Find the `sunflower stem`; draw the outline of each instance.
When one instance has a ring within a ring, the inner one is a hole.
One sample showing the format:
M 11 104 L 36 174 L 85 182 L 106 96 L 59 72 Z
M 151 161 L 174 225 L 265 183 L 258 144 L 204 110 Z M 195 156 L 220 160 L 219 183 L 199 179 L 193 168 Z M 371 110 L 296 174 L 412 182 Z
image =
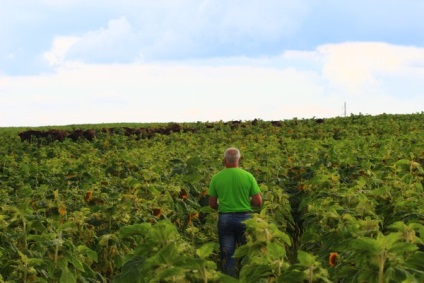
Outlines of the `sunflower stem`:
M 380 283 L 384 283 L 384 267 L 386 259 L 386 251 L 384 250 L 380 252 L 379 259 L 379 265 L 378 282 Z

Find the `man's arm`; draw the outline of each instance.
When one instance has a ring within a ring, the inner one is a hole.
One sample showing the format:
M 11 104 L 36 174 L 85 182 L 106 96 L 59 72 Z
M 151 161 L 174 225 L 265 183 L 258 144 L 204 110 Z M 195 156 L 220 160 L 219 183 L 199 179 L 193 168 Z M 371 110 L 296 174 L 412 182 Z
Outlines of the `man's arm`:
M 217 209 L 218 207 L 218 199 L 216 197 L 210 196 L 209 197 L 209 206 L 213 209 Z
M 260 193 L 256 193 L 258 194 L 254 194 L 251 198 L 251 205 L 253 206 L 260 207 L 262 204 L 262 198 Z

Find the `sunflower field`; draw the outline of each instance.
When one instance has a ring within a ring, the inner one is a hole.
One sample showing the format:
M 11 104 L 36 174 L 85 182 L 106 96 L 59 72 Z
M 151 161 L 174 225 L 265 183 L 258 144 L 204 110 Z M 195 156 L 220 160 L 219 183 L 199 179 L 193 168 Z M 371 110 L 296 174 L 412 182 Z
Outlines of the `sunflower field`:
M 0 282 L 115 282 L 369 282 L 424 282 L 424 113 L 403 115 L 360 115 L 323 119 L 296 119 L 280 121 L 245 121 L 154 124 L 73 125 L 57 127 L 19 128 L 0 128 Z M 218 213 L 208 207 L 208 187 L 211 177 L 221 169 L 223 151 L 229 147 L 238 147 L 242 155 L 241 166 L 255 176 L 261 189 L 264 203 L 246 223 L 248 242 L 236 250 L 235 257 L 240 259 L 240 278 L 227 277 L 220 269 L 217 229 Z

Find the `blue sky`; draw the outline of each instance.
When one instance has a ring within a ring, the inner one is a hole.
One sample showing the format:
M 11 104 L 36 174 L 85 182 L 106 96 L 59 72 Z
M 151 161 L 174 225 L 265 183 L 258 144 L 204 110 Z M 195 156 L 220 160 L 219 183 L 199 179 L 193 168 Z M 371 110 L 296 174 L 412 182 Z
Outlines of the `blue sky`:
M 421 18 L 424 13 L 424 0 L 370 0 L 366 1 L 308 0 L 262 0 L 258 1 L 186 0 L 90 0 L 2 0 L 0 12 L 0 127 L 59 125 L 122 122 L 174 122 L 248 120 L 257 118 L 265 120 L 344 116 L 344 103 L 349 114 L 418 113 L 424 111 L 424 22 Z

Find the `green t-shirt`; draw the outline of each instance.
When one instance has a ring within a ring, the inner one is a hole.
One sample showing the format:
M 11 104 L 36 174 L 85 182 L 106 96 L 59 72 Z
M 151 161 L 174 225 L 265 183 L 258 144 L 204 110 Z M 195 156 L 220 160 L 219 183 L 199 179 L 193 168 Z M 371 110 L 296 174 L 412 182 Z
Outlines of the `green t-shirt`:
M 219 206 L 218 208 L 219 212 L 234 212 L 253 211 L 250 202 L 250 197 L 260 192 L 257 182 L 252 174 L 240 168 L 225 168 L 212 177 L 209 187 L 209 195 L 219 199 Z

